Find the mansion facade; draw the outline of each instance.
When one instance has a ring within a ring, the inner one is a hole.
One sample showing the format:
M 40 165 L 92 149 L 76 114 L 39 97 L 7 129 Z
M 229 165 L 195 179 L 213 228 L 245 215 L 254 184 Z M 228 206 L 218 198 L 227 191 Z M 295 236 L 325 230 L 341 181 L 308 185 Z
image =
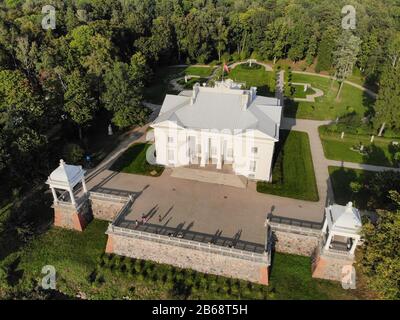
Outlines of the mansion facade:
M 158 164 L 171 167 L 198 165 L 202 167 L 213 165 L 217 170 L 229 166 L 238 175 L 257 180 L 272 181 L 272 164 L 275 146 L 279 139 L 279 134 L 282 110 L 279 99 L 256 95 L 257 88 L 253 87 L 248 90 L 241 89 L 242 85 L 229 80 L 216 82 L 214 87 L 202 87 L 199 83 L 195 84 L 192 91 L 184 91 L 177 95 L 166 95 L 165 99 L 157 119 L 151 125 L 154 129 L 156 160 Z

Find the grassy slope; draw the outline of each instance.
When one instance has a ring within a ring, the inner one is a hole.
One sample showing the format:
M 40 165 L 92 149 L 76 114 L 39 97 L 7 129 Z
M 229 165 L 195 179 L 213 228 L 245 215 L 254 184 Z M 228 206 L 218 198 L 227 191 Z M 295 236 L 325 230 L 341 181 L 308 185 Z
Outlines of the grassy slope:
M 275 94 L 274 84 L 273 77 L 274 76 L 273 72 L 267 72 L 264 67 L 257 68 L 251 69 L 246 68 L 244 65 L 239 65 L 232 69 L 227 77 L 235 81 L 241 82 L 245 82 L 246 87 L 250 87 L 254 86 L 258 88 L 257 94 L 265 96 L 274 96 Z
M 277 157 L 273 169 L 273 183 L 257 182 L 257 191 L 292 198 L 313 201 L 318 201 L 318 196 L 312 159 L 308 136 L 306 133 L 282 130 L 280 141 L 277 147 L 276 153 Z
M 334 160 L 362 163 L 385 166 L 394 166 L 393 159 L 394 154 L 390 152 L 392 139 L 388 139 L 377 137 L 375 137 L 373 145 L 370 142 L 370 136 L 357 135 L 346 133 L 343 140 L 340 137 L 341 133 L 331 132 L 327 132 L 323 126 L 319 128 L 321 140 L 323 145 L 326 158 Z M 372 152 L 367 155 L 363 155 L 358 152 L 350 150 L 352 147 L 360 144 L 360 141 L 365 147 L 370 146 L 372 147 Z
M 114 266 L 113 270 L 104 267 L 99 269 L 99 262 L 105 247 L 106 237 L 104 233 L 107 227 L 107 222 L 94 220 L 83 233 L 57 228 L 53 228 L 43 235 L 39 237 L 21 251 L 18 269 L 22 271 L 20 288 L 28 288 L 32 278 L 39 282 L 43 275 L 40 271 L 44 265 L 53 265 L 57 271 L 57 289 L 70 296 L 74 296 L 80 291 L 85 293 L 88 298 L 97 299 L 119 299 L 125 296 L 135 299 L 165 299 L 178 298 L 201 299 L 235 299 L 239 298 L 280 299 L 355 299 L 354 292 L 342 290 L 340 284 L 323 280 L 316 280 L 311 278 L 311 258 L 277 253 L 274 255 L 273 264 L 269 287 L 251 284 L 244 281 L 235 281 L 236 285 L 234 292 L 222 290 L 226 283 L 227 279 L 222 277 L 206 276 L 191 272 L 181 273 L 184 279 L 193 276 L 204 284 L 203 278 L 206 283 L 204 288 L 189 291 L 183 290 L 184 294 L 179 294 L 182 289 L 178 289 L 177 282 L 168 284 L 158 280 L 145 279 L 133 276 L 126 272 L 122 272 Z M 170 269 L 166 266 L 146 262 L 145 264 L 154 270 L 155 275 Z M 101 274 L 101 281 L 93 283 L 90 279 L 95 273 L 97 269 L 97 275 Z
M 315 103 L 305 102 L 298 102 L 288 101 L 285 111 L 285 115 L 291 117 L 321 120 L 335 119 L 339 116 L 342 116 L 353 111 L 360 115 L 362 117 L 368 113 L 372 107 L 373 101 L 370 97 L 365 95 L 363 91 L 344 83 L 340 101 L 335 100 L 338 89 L 338 85 L 336 82 L 331 90 L 331 79 L 316 76 L 297 74 L 293 74 L 292 82 L 302 82 L 309 83 L 314 87 L 323 90 L 325 95 L 323 97 L 317 98 Z
M 133 145 L 120 156 L 112 166 L 110 170 L 128 173 L 139 174 L 153 176 L 160 176 L 164 169 L 162 166 L 154 165 L 149 164 L 146 159 L 146 152 L 150 145 L 151 144 L 139 143 Z M 156 174 L 151 174 L 152 171 L 156 171 Z

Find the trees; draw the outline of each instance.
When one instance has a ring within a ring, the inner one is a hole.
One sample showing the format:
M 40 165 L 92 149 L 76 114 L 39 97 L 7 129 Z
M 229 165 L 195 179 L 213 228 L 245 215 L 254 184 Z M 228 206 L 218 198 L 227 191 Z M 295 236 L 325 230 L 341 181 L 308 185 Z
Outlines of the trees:
M 368 278 L 369 285 L 375 290 L 382 294 L 385 299 L 400 299 L 400 289 L 399 285 L 400 279 L 400 257 L 399 253 L 400 233 L 400 196 L 398 192 L 390 192 L 390 196 L 397 204 L 397 208 L 392 211 L 378 211 L 378 218 L 376 223 L 369 222 L 363 225 L 362 235 L 364 242 L 361 251 L 361 257 L 359 261 L 363 271 Z
M 45 137 L 41 133 L 41 121 L 44 114 L 44 108 L 40 98 L 35 92 L 28 79 L 19 71 L 4 70 L 0 72 L 0 137 L 2 141 L 0 144 L 0 170 L 8 168 L 8 175 L 14 180 L 22 178 L 32 177 L 40 169 L 40 165 L 36 164 L 43 158 L 42 148 L 46 141 Z
M 332 68 L 333 60 L 333 53 L 335 45 L 336 39 L 337 30 L 333 27 L 328 27 L 326 31 L 322 34 L 322 38 L 319 45 L 318 55 L 318 59 L 316 67 L 316 72 L 324 71 L 328 71 Z
M 333 55 L 334 57 L 335 78 L 339 81 L 340 85 L 337 95 L 336 99 L 339 100 L 342 88 L 345 80 L 352 74 L 354 65 L 356 64 L 358 54 L 360 50 L 361 39 L 351 33 L 351 31 L 344 31 L 339 38 L 337 42 L 337 47 Z
M 289 32 L 288 26 L 286 20 L 283 18 L 279 18 L 272 22 L 268 27 L 265 33 L 265 40 L 262 42 L 260 52 L 266 59 L 273 59 L 275 64 L 277 59 L 282 58 L 286 53 L 287 48 L 288 44 L 288 39 L 287 39 Z
M 130 66 L 121 62 L 115 62 L 112 69 L 107 72 L 104 79 L 106 89 L 102 96 L 102 100 L 106 108 L 113 112 L 113 119 L 114 124 L 121 128 L 127 127 L 136 124 L 143 124 L 146 116 L 146 111 L 141 103 L 143 84 L 144 86 L 146 60 L 139 52 L 132 57 Z
M 399 129 L 400 127 L 400 63 L 393 67 L 392 63 L 387 63 L 383 71 L 380 82 L 380 87 L 378 97 L 375 106 L 375 115 L 373 121 L 376 129 L 380 127 L 379 136 L 381 136 L 386 126 L 393 128 Z
M 93 119 L 94 113 L 96 109 L 96 104 L 94 99 L 90 95 L 90 86 L 89 82 L 87 78 L 81 74 L 79 70 L 74 70 L 71 74 L 67 76 L 66 82 L 67 88 L 64 94 L 64 106 L 65 110 L 69 115 L 74 123 L 78 126 L 79 132 L 79 138 L 82 139 L 82 127 L 86 125 Z
M 222 53 L 226 48 L 226 46 L 228 42 L 228 34 L 229 30 L 227 26 L 225 24 L 223 17 L 219 17 L 217 21 L 216 26 L 215 32 L 213 36 L 213 40 L 214 40 L 216 44 L 215 47 L 217 51 L 218 57 L 218 61 L 221 61 L 221 57 Z

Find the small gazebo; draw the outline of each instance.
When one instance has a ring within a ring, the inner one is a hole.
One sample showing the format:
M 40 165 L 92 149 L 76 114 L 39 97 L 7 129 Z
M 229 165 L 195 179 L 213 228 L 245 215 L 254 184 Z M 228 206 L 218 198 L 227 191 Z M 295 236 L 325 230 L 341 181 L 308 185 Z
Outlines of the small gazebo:
M 85 172 L 82 168 L 82 166 L 68 165 L 62 160 L 60 160 L 60 164 L 50 175 L 46 183 L 49 185 L 53 195 L 54 201 L 56 205 L 60 202 L 60 200 L 57 194 L 57 190 L 67 191 L 69 193 L 69 197 L 73 206 L 77 207 L 77 200 L 74 193 L 74 188 L 81 182 L 84 194 L 87 194 L 87 189 L 84 176 Z
M 327 236 L 324 246 L 324 251 L 335 250 L 344 251 L 351 255 L 354 255 L 355 250 L 360 238 L 360 233 L 362 225 L 360 214 L 358 209 L 356 209 L 353 205 L 351 201 L 345 206 L 335 204 L 331 205 L 325 209 L 325 220 L 322 232 Z

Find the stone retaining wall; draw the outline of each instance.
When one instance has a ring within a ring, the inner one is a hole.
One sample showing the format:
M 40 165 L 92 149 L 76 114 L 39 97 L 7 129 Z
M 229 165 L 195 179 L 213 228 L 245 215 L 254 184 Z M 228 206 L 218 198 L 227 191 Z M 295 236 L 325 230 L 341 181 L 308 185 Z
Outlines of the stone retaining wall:
M 106 252 L 141 259 L 154 261 L 158 263 L 173 265 L 182 268 L 189 268 L 200 272 L 247 280 L 253 282 L 268 285 L 268 268 L 266 262 L 257 262 L 205 251 L 164 243 L 139 238 L 132 235 L 124 234 L 113 232 L 110 229 L 107 231 L 108 237 Z
M 270 223 L 273 233 L 274 247 L 277 252 L 300 255 L 305 256 L 312 256 L 319 244 L 321 236 L 321 231 L 319 230 L 301 227 L 286 226 L 286 225 L 275 223 Z
M 128 197 L 114 197 L 110 196 L 108 197 L 105 195 L 101 197 L 93 193 L 90 193 L 90 198 L 91 207 L 94 218 L 102 220 L 110 221 L 110 222 L 114 220 L 116 216 L 122 209 L 125 205 L 129 199 Z

